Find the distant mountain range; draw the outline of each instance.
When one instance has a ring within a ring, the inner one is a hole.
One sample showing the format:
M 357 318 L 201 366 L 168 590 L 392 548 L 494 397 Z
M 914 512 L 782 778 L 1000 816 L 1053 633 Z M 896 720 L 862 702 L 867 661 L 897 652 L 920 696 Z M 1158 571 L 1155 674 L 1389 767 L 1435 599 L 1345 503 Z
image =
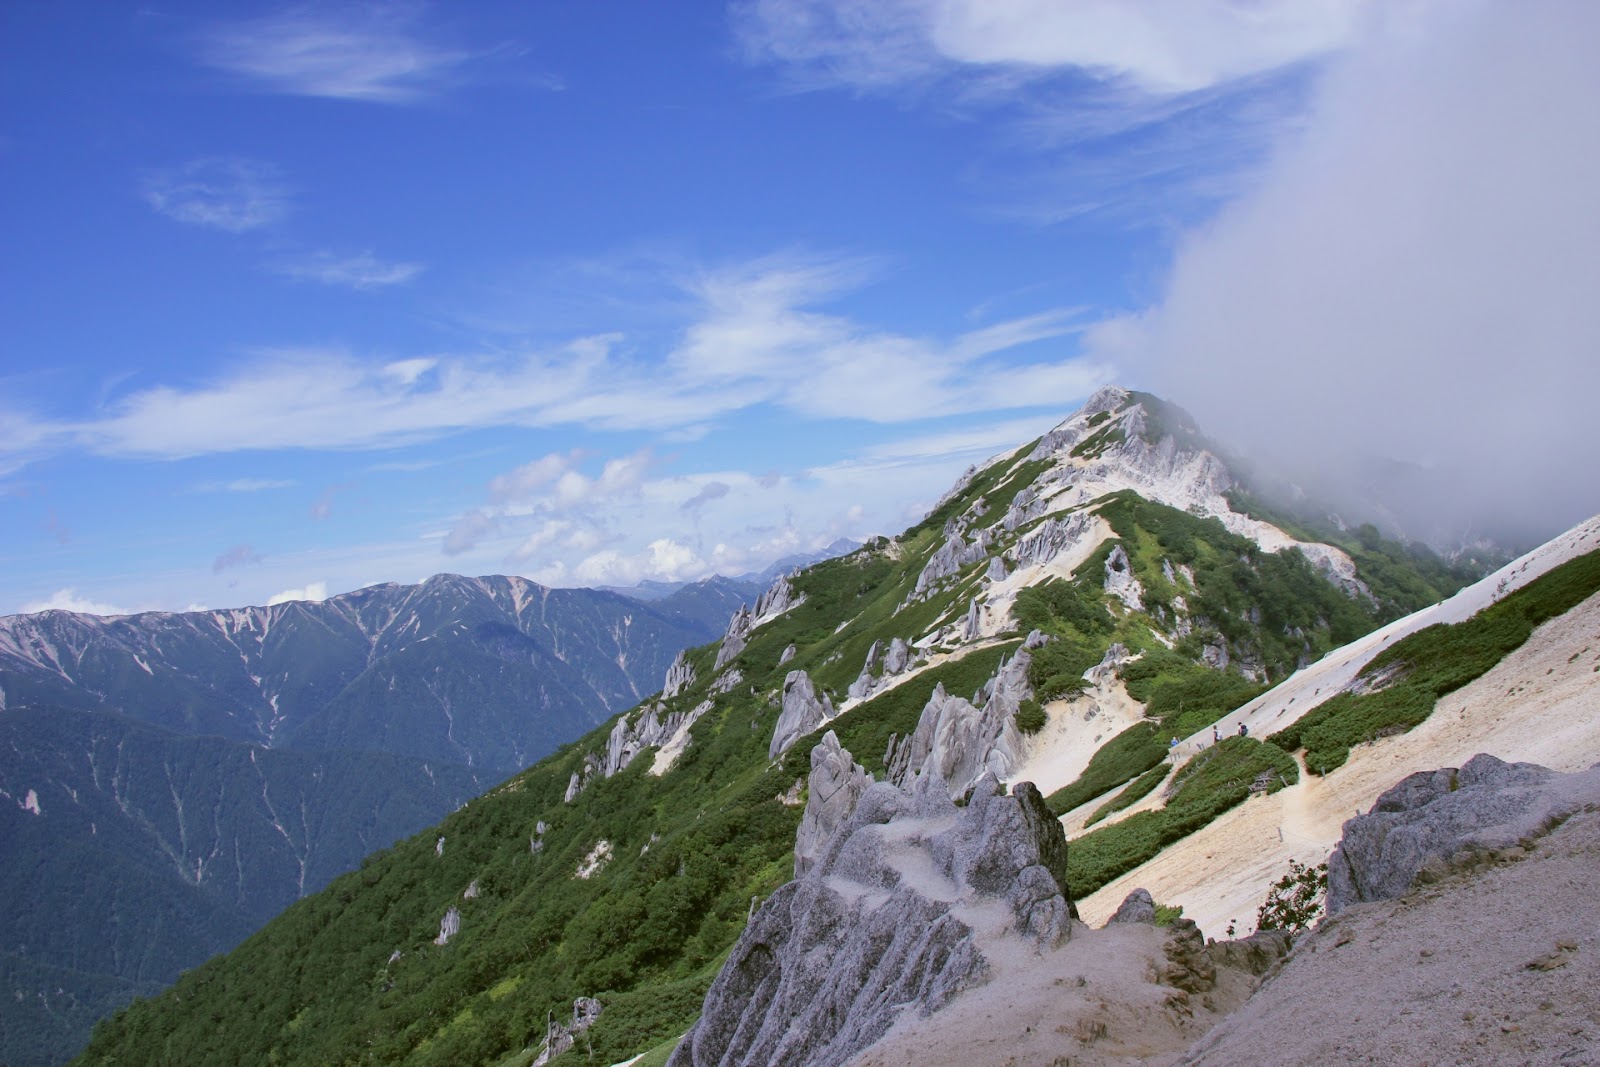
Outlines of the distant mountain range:
M 246 936 L 289 903 L 359 864 L 363 857 L 437 820 L 494 784 L 659 689 L 666 669 L 680 650 L 716 636 L 739 604 L 755 599 L 750 585 L 717 578 L 687 584 L 650 603 L 599 590 L 546 588 L 520 578 L 439 575 L 417 586 L 381 585 L 324 600 L 229 610 L 106 617 L 57 611 L 0 618 L 0 890 L 8 904 L 0 918 L 0 1064 L 57 1063 L 83 1041 L 93 1020 L 137 993 L 149 993 Z

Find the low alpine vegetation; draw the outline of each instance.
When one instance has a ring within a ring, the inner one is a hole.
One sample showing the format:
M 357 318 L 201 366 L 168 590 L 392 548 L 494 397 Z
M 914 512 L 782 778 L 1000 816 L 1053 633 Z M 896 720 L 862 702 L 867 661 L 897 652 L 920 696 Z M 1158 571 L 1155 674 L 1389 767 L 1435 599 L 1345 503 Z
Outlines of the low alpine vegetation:
M 1411 729 L 1423 722 L 1444 696 L 1472 682 L 1522 645 L 1537 626 L 1568 611 L 1600 589 L 1600 550 L 1568 561 L 1459 624 L 1438 624 L 1412 633 L 1377 656 L 1364 668 L 1361 677 L 1381 687 L 1369 692 L 1337 694 L 1268 740 L 1289 752 L 1304 748 L 1307 769 L 1323 775 L 1345 764 L 1352 746 Z

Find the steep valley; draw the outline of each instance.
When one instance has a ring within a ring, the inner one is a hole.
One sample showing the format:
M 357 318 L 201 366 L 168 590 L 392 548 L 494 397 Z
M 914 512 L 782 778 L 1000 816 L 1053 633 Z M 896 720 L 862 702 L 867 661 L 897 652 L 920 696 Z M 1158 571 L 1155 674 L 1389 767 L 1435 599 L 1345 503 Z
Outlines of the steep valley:
M 60 1063 L 80 1046 L 96 1018 L 241 941 L 289 904 L 358 865 L 363 857 L 419 830 L 649 691 L 679 650 L 710 637 L 751 589 L 719 579 L 688 586 L 650 604 L 612 593 L 546 589 L 521 579 L 439 576 L 419 586 L 378 586 L 331 599 L 234 610 L 105 618 L 59 611 L 0 619 L 0 887 L 10 904 L 0 925 L 0 958 L 9 995 L 0 999 L 0 1063 Z

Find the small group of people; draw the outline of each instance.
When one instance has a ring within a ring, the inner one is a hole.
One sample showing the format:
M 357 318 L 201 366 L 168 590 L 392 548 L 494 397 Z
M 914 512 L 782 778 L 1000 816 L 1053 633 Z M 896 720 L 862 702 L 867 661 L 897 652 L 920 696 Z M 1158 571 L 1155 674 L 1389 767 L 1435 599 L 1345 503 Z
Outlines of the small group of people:
M 1238 728 L 1238 736 L 1243 737 L 1248 736 L 1248 728 L 1246 724 L 1241 721 Z M 1219 727 L 1215 725 L 1213 727 L 1213 739 L 1214 743 L 1218 743 L 1222 740 Z

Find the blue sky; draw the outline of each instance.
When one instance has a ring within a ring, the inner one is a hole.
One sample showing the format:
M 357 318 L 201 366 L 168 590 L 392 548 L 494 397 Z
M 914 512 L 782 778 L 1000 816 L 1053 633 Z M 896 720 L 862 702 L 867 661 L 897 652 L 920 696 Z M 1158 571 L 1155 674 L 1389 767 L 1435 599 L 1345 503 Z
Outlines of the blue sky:
M 1102 382 L 1186 383 L 1198 409 L 1232 417 L 1184 352 L 1189 338 L 1266 357 L 1275 336 L 1239 345 L 1193 317 L 1187 278 L 1227 285 L 1205 307 L 1250 295 L 1296 202 L 1330 173 L 1358 217 L 1381 219 L 1367 180 L 1395 155 L 1378 139 L 1395 101 L 1349 92 L 1397 72 L 1426 129 L 1474 101 L 1471 78 L 1446 62 L 1493 38 L 1505 4 L 1473 21 L 1420 1 L 1380 17 L 1358 0 L 1120 4 L 1034 0 L 764 0 L 754 3 L 193 4 L 5 5 L 0 31 L 0 613 L 60 605 L 100 611 L 232 606 L 454 572 L 522 574 L 552 584 L 618 584 L 742 572 L 839 537 L 895 532 L 917 518 L 967 465 L 1048 429 Z M 1507 56 L 1502 86 L 1552 62 L 1548 48 L 1594 26 L 1582 5 L 1553 3 L 1529 54 Z M 1526 149 L 1538 168 L 1592 163 L 1590 129 Z M 1356 147 L 1307 179 L 1304 157 L 1343 139 Z M 1588 320 L 1562 333 L 1556 369 L 1592 334 Z M 1248 250 L 1203 269 L 1239 233 Z M 1455 37 L 1416 29 L 1465 22 Z M 1349 307 L 1309 309 L 1343 323 Z M 1438 78 L 1414 77 L 1438 53 Z M 1427 461 L 1414 440 L 1396 453 Z

